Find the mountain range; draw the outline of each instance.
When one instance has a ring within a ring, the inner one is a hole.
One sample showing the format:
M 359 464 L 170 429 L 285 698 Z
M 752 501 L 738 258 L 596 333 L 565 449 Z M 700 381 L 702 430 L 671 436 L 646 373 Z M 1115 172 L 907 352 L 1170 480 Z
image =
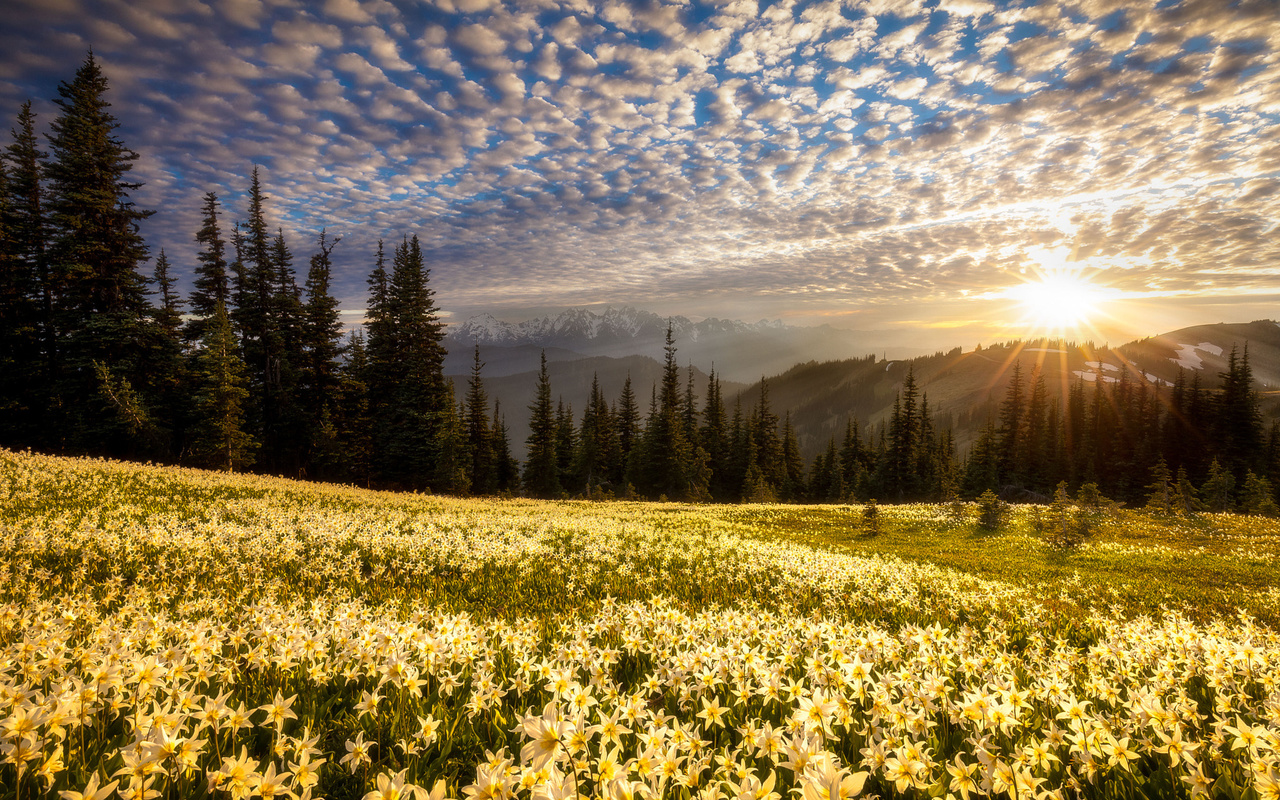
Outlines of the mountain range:
M 516 323 L 501 321 L 488 314 L 472 317 L 448 329 L 444 343 L 449 353 L 445 366 L 446 374 L 463 374 L 470 369 L 474 347 L 480 345 L 488 377 L 516 374 L 537 366 L 539 351 L 546 350 L 548 361 L 568 361 L 597 356 L 619 357 L 641 355 L 661 360 L 669 323 L 683 364 L 692 364 L 734 381 L 748 381 L 781 371 L 802 360 L 847 358 L 867 340 L 867 334 L 824 326 L 810 327 L 787 326 L 779 321 L 761 320 L 755 323 L 709 318 L 695 322 L 683 316 L 666 317 L 629 307 L 609 308 L 599 313 L 583 308 L 570 309 L 554 317 L 544 317 Z

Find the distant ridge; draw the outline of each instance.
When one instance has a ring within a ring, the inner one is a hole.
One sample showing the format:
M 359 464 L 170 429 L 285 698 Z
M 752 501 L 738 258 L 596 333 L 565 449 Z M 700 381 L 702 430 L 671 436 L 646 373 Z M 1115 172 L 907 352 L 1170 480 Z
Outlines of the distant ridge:
M 778 320 L 761 320 L 753 323 L 711 317 L 695 322 L 684 316 L 665 316 L 627 306 L 596 311 L 575 307 L 559 314 L 518 322 L 507 322 L 484 313 L 447 328 L 444 344 L 449 353 L 445 368 L 446 374 L 462 374 L 469 370 L 474 348 L 479 344 L 490 375 L 496 377 L 536 369 L 539 349 L 548 349 L 548 360 L 561 361 L 598 356 L 621 357 L 638 355 L 661 359 L 669 320 L 682 366 L 691 363 L 706 373 L 712 369 L 731 380 L 757 380 L 763 375 L 780 372 L 798 362 L 815 358 L 836 359 L 858 355 L 866 334 L 835 329 L 828 326 L 810 327 L 789 326 Z

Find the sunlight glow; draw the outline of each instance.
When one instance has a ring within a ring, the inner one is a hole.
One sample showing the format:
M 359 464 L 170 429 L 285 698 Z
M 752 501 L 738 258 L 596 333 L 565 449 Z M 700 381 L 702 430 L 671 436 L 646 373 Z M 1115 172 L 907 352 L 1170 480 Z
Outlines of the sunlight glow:
M 1037 335 L 1071 335 L 1084 332 L 1104 301 L 1115 298 L 1116 293 L 1096 283 L 1086 274 L 1082 264 L 1071 261 L 1066 251 L 1060 248 L 1042 250 L 1032 255 L 1038 265 L 1032 268 L 1025 282 L 1003 291 L 1002 296 L 1019 304 L 1024 313 L 1021 323 Z

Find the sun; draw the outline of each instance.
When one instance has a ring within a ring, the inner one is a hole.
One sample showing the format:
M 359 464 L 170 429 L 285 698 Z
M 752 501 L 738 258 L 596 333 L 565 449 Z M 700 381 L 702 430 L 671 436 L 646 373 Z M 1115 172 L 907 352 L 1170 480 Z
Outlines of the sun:
M 1086 325 L 1097 310 L 1097 304 L 1101 299 L 1101 293 L 1082 276 L 1066 273 L 1049 273 L 1038 276 L 1038 280 L 1030 281 L 1011 288 L 1004 295 L 1018 302 L 1025 312 L 1026 321 L 1037 328 L 1052 332 L 1074 330 Z
M 1000 296 L 1017 304 L 1023 312 L 1020 323 L 1035 335 L 1071 335 L 1088 332 L 1095 317 L 1102 313 L 1101 306 L 1116 296 L 1116 292 L 1094 280 L 1103 272 L 1094 264 L 1087 264 L 1073 260 L 1065 248 L 1044 248 L 1029 253 L 1032 263 L 1024 282 L 1001 291 Z

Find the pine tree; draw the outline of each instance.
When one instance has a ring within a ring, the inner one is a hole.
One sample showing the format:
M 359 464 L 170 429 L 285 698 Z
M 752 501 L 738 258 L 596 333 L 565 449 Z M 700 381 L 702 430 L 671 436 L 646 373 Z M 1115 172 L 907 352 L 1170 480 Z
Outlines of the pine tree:
M 577 448 L 577 431 L 574 424 L 572 407 L 564 403 L 563 398 L 559 398 L 555 419 L 555 444 L 557 476 L 561 487 L 567 490 L 573 486 L 574 478 L 573 472 L 574 458 Z
M 488 398 L 484 386 L 482 375 L 484 364 L 480 357 L 480 349 L 477 343 L 474 352 L 473 365 L 465 401 L 466 411 L 465 415 L 466 447 L 469 457 L 469 480 L 472 493 L 483 495 L 494 494 L 498 489 L 498 477 L 496 468 L 492 428 L 488 415 Z
M 226 256 L 226 243 L 222 237 L 219 220 L 219 206 L 217 194 L 211 191 L 205 194 L 202 209 L 202 225 L 195 235 L 195 239 L 200 248 L 197 254 L 198 265 L 195 271 L 194 287 L 189 299 L 193 319 L 188 322 L 186 329 L 187 339 L 193 341 L 202 338 L 204 322 L 211 318 L 220 304 L 226 309 L 232 302 Z
M 755 444 L 755 463 L 768 487 L 769 494 L 775 497 L 786 479 L 786 470 L 783 454 L 783 445 L 778 431 L 779 419 L 770 406 L 767 382 L 762 375 L 759 401 L 751 416 L 751 429 Z
M 39 445 L 47 442 L 49 425 L 43 422 L 52 389 L 49 383 L 55 353 L 51 320 L 51 286 L 45 254 L 47 234 L 41 179 L 45 154 L 39 150 L 34 130 L 35 118 L 29 101 L 24 104 L 18 118 L 18 128 L 12 131 L 13 141 L 0 156 L 0 258 L 0 440 L 10 446 Z
M 1020 470 L 1022 466 L 1017 457 L 1022 450 L 1024 436 L 1023 429 L 1025 411 L 1024 406 L 1024 383 L 1019 362 L 1015 362 L 1012 371 L 1005 397 L 1000 407 L 999 424 L 999 446 L 998 483 L 1021 485 L 1024 477 Z
M 384 473 L 394 481 L 417 489 L 453 479 L 451 473 L 443 472 L 437 466 L 443 462 L 452 462 L 458 454 L 446 452 L 452 441 L 440 436 L 450 417 L 454 414 L 450 388 L 443 378 L 443 333 L 418 238 L 414 234 L 395 249 L 387 297 L 390 351 L 380 343 L 375 349 L 372 329 L 370 333 L 371 367 L 389 367 L 392 390 L 389 405 L 379 407 L 386 418 L 380 428 L 385 437 L 382 449 Z
M 520 486 L 520 466 L 518 461 L 511 456 L 508 431 L 499 402 L 495 401 L 492 418 L 491 437 L 496 490 L 505 493 L 515 492 Z
M 1231 473 L 1236 485 L 1242 485 L 1248 471 L 1260 468 L 1264 449 L 1264 437 L 1258 397 L 1253 387 L 1252 370 L 1249 361 L 1249 351 L 1246 343 L 1242 356 L 1237 354 L 1237 348 L 1233 346 L 1229 356 L 1227 372 L 1221 374 L 1222 387 L 1218 395 L 1212 429 L 1223 467 Z
M 257 443 L 245 430 L 244 404 L 249 396 L 245 387 L 244 366 L 235 348 L 235 342 L 228 316 L 223 306 L 217 306 L 208 326 L 196 357 L 198 386 L 193 401 L 196 420 L 191 449 L 197 464 L 231 471 L 252 465 Z
M 340 358 L 342 354 L 341 333 L 337 301 L 330 292 L 332 264 L 331 253 L 342 237 L 329 238 L 323 228 L 317 238 L 318 252 L 311 257 L 305 285 L 306 301 L 301 308 L 300 365 L 298 392 L 306 426 L 303 464 L 312 466 L 321 476 L 334 477 L 343 473 L 344 459 L 339 426 L 342 421 Z
M 534 405 L 530 406 L 530 432 L 526 441 L 527 453 L 523 476 L 523 484 L 527 492 L 534 497 L 549 498 L 559 495 L 561 491 L 558 474 L 556 443 L 557 427 L 552 404 L 550 384 L 545 355 L 543 350 Z
M 998 488 L 1000 456 L 999 434 L 993 422 L 989 421 L 971 450 L 966 465 L 961 490 L 966 497 L 975 498 L 984 493 Z
M 618 457 L 618 442 L 612 415 L 599 384 L 598 377 L 594 374 L 588 402 L 583 414 L 573 472 L 576 485 L 582 486 L 588 497 L 592 496 L 610 483 L 609 477 L 615 470 L 614 463 Z
M 640 417 L 638 407 L 632 387 L 631 377 L 628 372 L 614 414 L 619 446 L 618 472 L 613 478 L 613 482 L 621 486 L 628 482 L 627 474 L 640 433 Z
M 1235 481 L 1229 470 L 1222 466 L 1218 460 L 1214 459 L 1210 465 L 1207 479 L 1200 491 L 1205 503 L 1209 510 L 1216 512 L 1224 512 L 1233 510 L 1234 504 Z
M 783 445 L 783 463 L 785 471 L 785 479 L 782 485 L 780 494 L 783 500 L 790 502 L 799 502 L 807 490 L 805 479 L 805 469 L 796 434 L 791 421 L 790 410 L 784 413 L 782 441 Z
M 706 465 L 706 454 L 690 442 L 685 430 L 684 412 L 689 403 L 682 400 L 673 328 L 669 321 L 666 332 L 664 365 L 656 403 L 647 420 L 636 488 L 651 497 L 666 497 L 672 499 L 700 500 L 706 497 L 709 471 Z
M 1149 495 L 1146 505 L 1147 509 L 1162 514 L 1171 514 L 1175 508 L 1174 496 L 1175 488 L 1171 481 L 1171 473 L 1165 461 L 1162 457 L 1151 472 L 1151 482 L 1148 486 Z
M 158 287 L 160 303 L 155 315 L 156 321 L 164 335 L 176 341 L 180 338 L 182 301 L 177 294 L 174 286 L 175 282 L 169 273 L 170 265 L 165 251 L 161 249 L 155 263 L 152 282 Z
M 1247 514 L 1263 516 L 1275 516 L 1280 515 L 1280 510 L 1274 498 L 1274 491 L 1269 481 L 1265 477 L 1260 476 L 1249 470 L 1246 475 L 1241 498 L 1241 510 Z
M 154 372 L 150 308 L 146 295 L 146 280 L 138 268 L 148 255 L 137 225 L 153 212 L 137 209 L 129 195 L 142 185 L 126 179 L 139 155 L 126 147 L 115 133 L 119 125 L 106 100 L 107 81 L 91 51 L 71 82 L 59 84 L 58 115 L 51 124 L 48 209 L 53 236 L 48 253 L 53 294 L 53 325 L 58 353 L 55 410 L 73 447 L 121 454 L 135 451 L 138 409 L 145 410 Z M 132 387 L 136 401 L 125 402 L 120 387 Z
M 368 354 L 362 330 L 355 330 L 349 334 L 346 347 L 346 358 L 339 370 L 339 400 L 341 404 L 341 419 L 337 425 L 342 459 L 341 473 L 367 487 L 373 482 L 373 435 L 369 393 L 366 381 L 368 373 Z
M 1174 484 L 1173 504 L 1175 512 L 1185 516 L 1191 516 L 1196 512 L 1202 510 L 1202 505 L 1199 500 L 1197 492 L 1191 482 L 1185 467 L 1178 467 Z
M 728 434 L 726 415 L 719 379 L 712 368 L 708 381 L 707 397 L 702 414 L 702 426 L 699 432 L 699 441 L 707 456 L 707 463 L 711 472 L 708 487 L 712 498 L 722 502 L 730 500 L 735 496 L 737 487 L 728 479 L 727 474 L 730 444 Z

